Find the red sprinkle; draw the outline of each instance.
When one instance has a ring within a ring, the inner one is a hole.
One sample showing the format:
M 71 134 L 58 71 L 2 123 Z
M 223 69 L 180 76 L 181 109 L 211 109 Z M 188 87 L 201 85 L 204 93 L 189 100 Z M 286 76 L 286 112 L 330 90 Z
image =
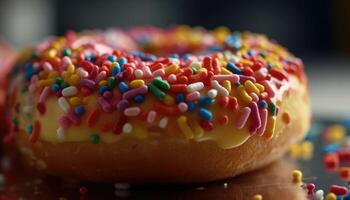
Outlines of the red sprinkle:
M 36 120 L 33 125 L 33 127 L 31 135 L 30 134 L 29 140 L 31 143 L 35 143 L 38 139 L 41 131 L 41 125 L 39 121 L 37 120 Z
M 227 107 L 229 104 L 229 97 L 225 96 L 223 96 L 219 98 L 219 103 L 220 107 Z
M 346 187 L 337 185 L 331 185 L 330 189 L 330 193 L 331 192 L 337 195 L 341 195 L 343 196 L 348 194 L 348 189 Z
M 180 111 L 179 113 L 178 106 L 169 106 L 159 102 L 154 102 L 154 107 L 155 111 L 156 111 L 167 116 L 175 116 L 179 115 Z
M 113 133 L 118 134 L 120 134 L 122 132 L 122 128 L 124 124 L 125 124 L 127 119 L 125 115 L 120 115 L 120 113 L 117 121 L 112 129 Z
M 218 120 L 221 125 L 227 125 L 229 120 L 228 116 L 227 115 L 224 115 L 220 116 Z
M 187 85 L 185 84 L 172 84 L 170 87 L 170 91 L 174 92 L 175 93 L 186 93 L 187 91 Z
M 43 115 L 46 113 L 46 107 L 44 103 L 43 102 L 39 102 L 36 107 L 40 114 Z
M 274 68 L 271 68 L 269 71 L 272 76 L 280 80 L 287 79 L 285 80 L 289 80 L 288 77 L 288 75 L 284 72 L 281 71 Z
M 334 169 L 338 167 L 339 165 L 339 157 L 337 153 L 330 153 L 325 155 L 323 160 L 324 160 L 325 167 L 328 169 Z
M 92 110 L 89 114 L 87 118 L 87 124 L 89 128 L 90 126 L 90 128 L 94 126 L 99 116 L 100 111 L 98 110 L 100 109 L 96 108 Z
M 202 128 L 206 131 L 211 131 L 214 127 L 213 123 L 209 121 L 205 120 L 200 120 L 200 122 L 199 123 Z
M 84 195 L 88 193 L 88 189 L 85 187 L 83 186 L 79 188 L 79 193 L 82 195 Z
M 229 99 L 228 106 L 233 112 L 237 112 L 238 110 L 238 101 L 236 97 L 230 97 Z

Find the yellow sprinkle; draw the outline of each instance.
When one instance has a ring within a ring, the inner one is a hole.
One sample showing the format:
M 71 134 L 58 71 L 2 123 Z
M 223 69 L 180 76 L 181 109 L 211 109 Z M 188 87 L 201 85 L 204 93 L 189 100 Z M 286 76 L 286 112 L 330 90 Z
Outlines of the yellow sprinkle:
M 299 184 L 302 183 L 302 177 L 303 175 L 301 171 L 299 170 L 293 170 L 292 175 L 292 179 L 293 183 Z
M 259 194 L 255 194 L 257 195 L 254 195 L 252 200 L 263 200 L 263 196 Z
M 44 79 L 46 77 L 47 73 L 44 71 L 40 71 L 38 75 L 38 76 L 40 79 Z
M 246 82 L 245 80 L 244 87 L 245 85 L 245 90 L 249 93 L 254 92 L 252 93 L 260 94 L 260 91 L 252 81 L 248 80 Z
M 68 81 L 71 76 L 71 74 L 67 73 L 63 73 L 62 77 L 64 81 L 64 82 L 68 82 Z
M 274 135 L 275 129 L 276 120 L 276 116 L 270 116 L 268 119 L 267 128 L 266 126 L 265 136 L 267 139 L 271 139 Z
M 148 137 L 147 131 L 141 126 L 137 125 L 136 124 L 133 128 L 132 135 L 139 139 L 144 139 Z
M 190 124 L 193 125 L 194 133 L 196 138 L 198 138 L 202 136 L 203 136 L 204 132 L 204 131 L 200 125 L 196 122 Z
M 134 80 L 130 82 L 129 86 L 132 88 L 136 88 L 144 85 L 145 84 L 144 80 L 138 79 L 136 80 Z
M 70 66 L 69 64 L 66 70 L 66 73 L 70 74 L 70 75 L 74 73 L 75 71 L 75 66 L 71 64 Z
M 214 31 L 214 35 L 217 40 L 221 42 L 223 42 L 230 33 L 230 31 L 227 27 L 221 26 L 217 28 Z
M 100 87 L 107 84 L 107 81 L 105 80 L 101 80 L 98 84 L 99 88 Z
M 192 139 L 194 136 L 194 134 L 191 128 L 188 126 L 187 121 L 187 117 L 183 115 L 181 116 L 177 119 L 177 122 L 180 129 L 184 135 L 186 139 Z
M 228 80 L 224 80 L 222 84 L 223 87 L 228 90 L 229 93 L 231 93 L 231 82 Z
M 164 70 L 166 75 L 168 75 L 174 73 L 178 70 L 179 66 L 176 64 L 171 64 L 171 65 L 165 68 Z
M 48 79 L 46 80 L 40 80 L 37 82 L 37 86 L 40 87 L 48 86 L 53 84 L 54 83 L 54 79 Z
M 297 144 L 292 144 L 289 148 L 289 154 L 291 157 L 296 159 L 299 158 L 302 153 L 301 154 L 301 149 L 299 145 Z
M 343 141 L 346 136 L 346 130 L 344 126 L 336 124 L 337 125 L 332 125 L 327 128 L 326 131 L 326 138 L 329 142 L 333 143 L 337 143 Z
M 253 64 L 253 62 L 249 60 L 245 59 L 241 59 L 240 62 L 241 63 L 244 65 L 252 66 Z
M 54 78 L 56 78 L 58 76 L 58 72 L 56 71 L 51 71 L 48 76 L 49 79 Z
M 221 67 L 221 74 L 233 74 L 231 72 L 224 67 Z
M 69 103 L 73 106 L 76 106 L 80 104 L 81 102 L 80 98 L 78 97 L 73 97 L 69 99 Z
M 202 68 L 198 69 L 198 72 L 207 72 L 207 69 L 205 68 Z
M 82 104 L 87 104 L 89 101 L 89 97 L 84 97 L 82 101 L 84 103 Z
M 265 88 L 262 84 L 256 83 L 255 82 L 255 86 L 260 90 L 258 91 L 262 92 L 266 89 Z
M 314 144 L 312 142 L 308 141 L 305 141 L 301 143 L 301 146 L 300 144 L 302 154 L 301 155 L 302 158 L 307 160 L 312 158 L 313 154 Z
M 173 105 L 174 103 L 174 98 L 172 96 L 168 95 L 166 95 L 163 100 L 166 105 Z
M 57 55 L 57 50 L 53 48 L 51 49 L 50 49 L 44 52 L 43 56 L 48 59 L 53 58 Z
M 325 200 L 336 200 L 337 198 L 335 194 L 333 193 L 328 193 L 325 198 Z
M 242 85 L 241 85 L 237 88 L 237 92 L 239 97 L 243 102 L 248 104 L 249 103 L 252 101 L 252 97 L 249 96 L 248 93 L 247 93 Z
M 80 80 L 80 78 L 77 74 L 73 74 L 72 77 L 71 75 L 67 82 L 71 85 L 77 85 Z

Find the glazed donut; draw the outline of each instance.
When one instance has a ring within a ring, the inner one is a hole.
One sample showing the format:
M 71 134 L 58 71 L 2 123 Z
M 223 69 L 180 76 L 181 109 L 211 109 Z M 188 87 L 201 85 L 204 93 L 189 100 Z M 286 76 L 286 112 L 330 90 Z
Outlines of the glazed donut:
M 212 31 L 184 26 L 177 26 L 166 29 L 151 27 L 137 27 L 126 30 L 116 29 L 101 31 L 70 32 L 60 37 L 51 37 L 21 53 L 11 73 L 7 100 L 11 122 L 11 131 L 4 140 L 14 142 L 28 164 L 47 174 L 77 180 L 101 182 L 123 182 L 137 184 L 162 183 L 190 183 L 217 180 L 235 176 L 264 166 L 281 157 L 289 145 L 301 139 L 310 125 L 310 109 L 307 83 L 302 61 L 289 53 L 286 49 L 262 35 L 245 32 L 232 32 L 223 26 Z

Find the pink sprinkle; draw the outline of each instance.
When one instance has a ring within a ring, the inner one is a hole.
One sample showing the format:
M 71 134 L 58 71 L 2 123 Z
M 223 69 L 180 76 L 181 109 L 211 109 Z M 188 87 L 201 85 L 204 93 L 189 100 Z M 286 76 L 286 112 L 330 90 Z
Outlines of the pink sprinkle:
M 101 97 L 99 97 L 98 101 L 103 111 L 108 113 L 112 112 L 112 106 L 105 98 Z
M 71 65 L 72 63 L 70 58 L 66 56 L 65 55 L 62 59 L 61 64 L 62 69 L 66 69 L 68 65 Z
M 45 86 L 41 93 L 39 99 L 39 103 L 41 103 L 45 102 L 49 94 L 50 89 L 47 85 L 46 88 Z
M 188 109 L 188 105 L 186 103 L 182 102 L 178 104 L 178 107 L 181 112 L 186 112 Z
M 268 111 L 266 108 L 260 110 L 261 123 L 261 127 L 258 129 L 256 134 L 261 135 L 259 136 L 263 135 L 263 134 L 265 131 L 267 123 L 267 119 Z
M 81 118 L 74 114 L 76 113 L 73 112 L 69 112 L 67 116 L 72 123 L 72 124 L 77 125 L 79 125 L 81 122 Z
M 153 123 L 155 120 L 157 113 L 156 112 L 152 110 L 152 111 L 149 112 L 147 116 L 147 122 L 149 123 Z
M 129 99 L 141 94 L 146 94 L 148 91 L 148 87 L 145 85 L 142 86 L 137 88 L 135 88 L 130 90 L 124 93 L 122 96 L 123 99 Z
M 257 102 L 259 99 L 258 95 L 252 92 L 249 94 L 251 96 L 254 102 Z
M 175 74 L 171 74 L 167 77 L 169 78 L 167 79 L 169 83 L 173 83 L 176 82 L 177 78 Z
M 263 87 L 264 86 L 270 97 L 271 98 L 275 96 L 275 92 L 273 88 L 272 87 L 271 83 L 269 81 L 265 80 L 262 82 Z
M 194 101 L 198 99 L 199 99 L 200 95 L 201 94 L 197 91 L 193 91 L 195 92 L 188 93 L 186 96 L 186 101 Z
M 100 82 L 101 80 L 106 79 L 107 75 L 106 76 L 106 71 L 101 71 L 97 76 L 95 79 L 96 82 Z
M 126 108 L 124 111 L 124 115 L 127 116 L 135 116 L 139 115 L 139 114 L 141 111 L 140 107 L 128 107 L 130 108 Z
M 28 89 L 30 93 L 34 93 L 36 89 L 36 84 L 32 83 L 30 84 Z
M 250 130 L 251 134 L 255 134 L 257 130 L 257 129 L 261 127 L 261 123 L 259 111 L 258 107 L 256 102 L 252 102 L 251 105 L 251 113 L 253 124 L 253 125 Z
M 248 80 L 249 80 L 255 83 L 256 81 L 256 79 L 255 78 L 251 76 L 239 75 L 240 79 L 240 82 L 243 83 Z
M 43 65 L 43 69 L 46 70 L 44 71 L 48 73 L 52 71 L 52 66 L 49 62 L 45 62 Z
M 239 81 L 240 79 L 240 77 L 238 75 L 234 74 L 229 74 L 227 75 L 214 75 L 214 79 L 218 81 L 219 82 L 226 80 L 228 80 L 232 82 L 233 83 L 235 83 Z
M 249 107 L 245 107 L 241 109 L 241 115 L 237 121 L 236 126 L 236 128 L 240 129 L 244 127 L 249 117 L 251 110 Z
M 79 85 L 82 86 L 89 88 L 89 89 L 94 90 L 95 88 L 96 83 L 94 81 L 87 79 L 82 79 L 81 81 L 80 79 Z
M 60 125 L 64 128 L 68 128 L 71 124 L 71 120 L 66 116 L 61 116 L 63 117 L 60 117 L 58 121 Z
M 119 112 L 123 112 L 125 108 L 126 109 L 129 105 L 129 101 L 125 99 L 122 100 L 117 103 L 117 109 Z
M 151 78 L 152 77 L 152 73 L 149 67 L 143 67 L 142 70 L 144 74 L 143 74 L 145 78 Z
M 164 69 L 160 68 L 162 69 L 159 69 L 153 72 L 153 77 L 157 77 L 160 76 L 161 77 L 165 75 L 165 73 Z

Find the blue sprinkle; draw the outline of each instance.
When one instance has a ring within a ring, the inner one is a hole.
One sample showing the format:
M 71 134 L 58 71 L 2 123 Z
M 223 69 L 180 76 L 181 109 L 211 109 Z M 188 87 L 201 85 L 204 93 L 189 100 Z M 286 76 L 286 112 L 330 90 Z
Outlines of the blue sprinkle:
M 229 46 L 234 49 L 238 49 L 242 46 L 242 42 L 240 37 L 241 37 L 239 33 L 233 33 L 233 34 L 225 39 L 225 43 Z
M 340 145 L 341 144 L 332 144 L 325 146 L 323 149 L 324 152 L 326 153 L 330 153 L 335 152 L 339 149 Z
M 239 67 L 237 67 L 234 63 L 230 62 L 228 62 L 227 65 L 227 69 L 233 73 L 238 74 L 242 74 L 242 72 Z
M 82 106 L 77 106 L 74 111 L 75 111 L 75 113 L 79 116 L 83 115 L 85 112 L 85 108 Z
M 107 58 L 108 60 L 112 62 L 116 62 L 116 57 L 113 55 L 109 55 Z
M 127 84 L 123 81 L 121 81 L 118 85 L 119 90 L 123 93 L 129 90 L 129 88 Z
M 177 104 L 185 101 L 185 95 L 181 93 L 177 93 L 176 96 L 176 102 Z
M 118 63 L 117 65 L 113 66 L 112 71 L 112 75 L 114 76 L 121 72 L 121 69 Z
M 213 103 L 213 99 L 209 97 L 201 97 L 199 101 L 201 106 L 204 107 L 205 107 L 212 104 Z
M 108 91 L 108 87 L 109 86 L 105 85 L 101 87 L 100 86 L 99 91 L 100 95 L 103 95 L 104 93 L 104 92 Z
M 60 87 L 58 84 L 53 84 L 51 88 L 54 93 L 55 93 L 59 91 Z
M 138 95 L 134 97 L 134 101 L 137 103 L 142 103 L 144 100 L 145 99 L 143 95 Z
M 184 54 L 183 54 L 182 58 L 184 59 L 182 60 L 186 60 L 185 61 L 189 59 L 191 55 L 192 54 L 186 53 Z
M 170 55 L 171 58 L 175 58 L 178 59 L 179 57 L 179 55 L 175 53 Z
M 126 62 L 127 64 L 127 59 L 125 58 L 121 58 L 118 60 L 119 66 L 120 64 L 121 69 L 123 69 L 123 66 Z
M 85 60 L 92 62 L 94 62 L 96 59 L 96 57 L 92 55 L 85 55 Z
M 259 105 L 263 108 L 267 108 L 268 105 L 266 101 L 264 100 L 263 100 L 259 102 Z
M 195 103 L 193 102 L 189 102 L 187 103 L 188 107 L 188 111 L 192 112 L 193 111 L 195 110 Z
M 30 135 L 32 132 L 33 126 L 32 125 L 28 125 L 27 127 L 27 131 Z
M 208 110 L 204 108 L 200 108 L 198 113 L 200 117 L 201 117 L 206 120 L 211 121 L 213 117 L 211 112 Z

